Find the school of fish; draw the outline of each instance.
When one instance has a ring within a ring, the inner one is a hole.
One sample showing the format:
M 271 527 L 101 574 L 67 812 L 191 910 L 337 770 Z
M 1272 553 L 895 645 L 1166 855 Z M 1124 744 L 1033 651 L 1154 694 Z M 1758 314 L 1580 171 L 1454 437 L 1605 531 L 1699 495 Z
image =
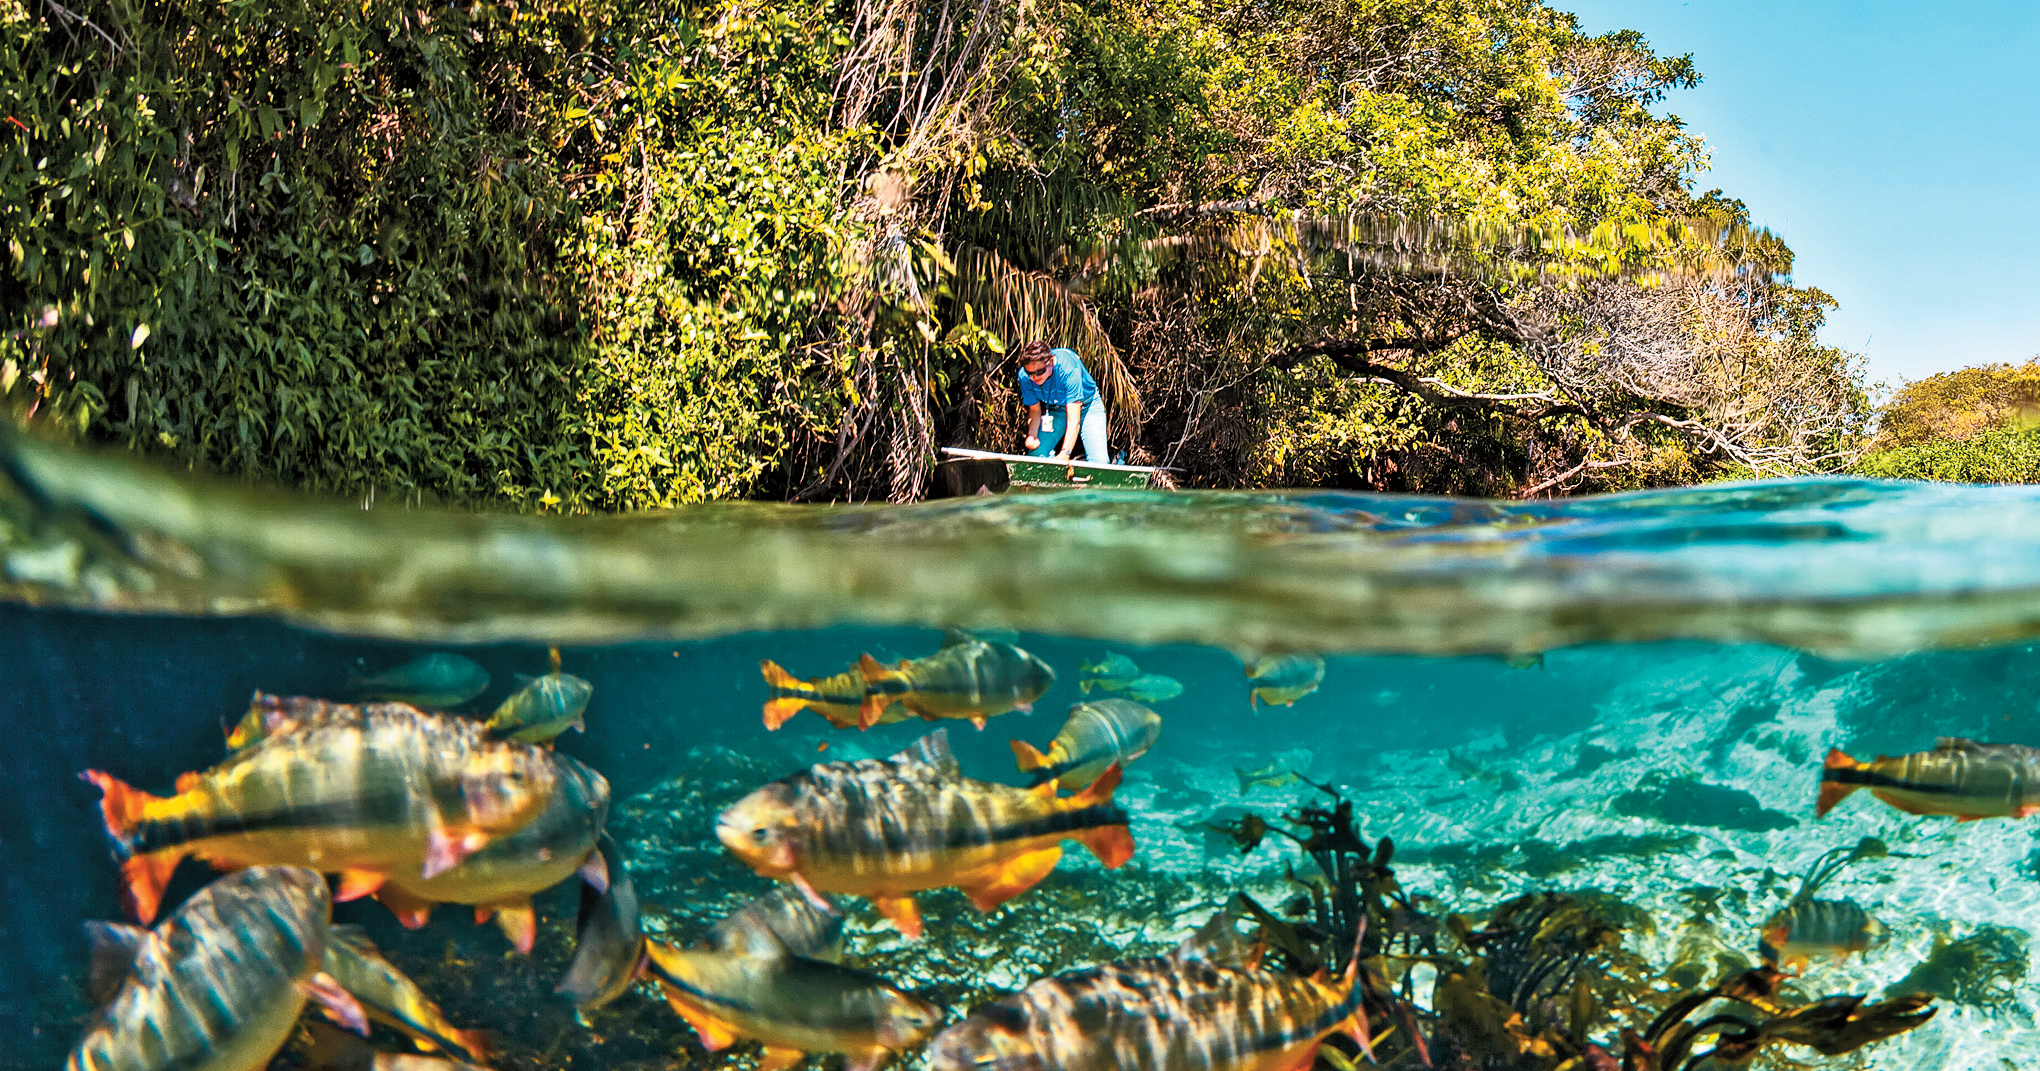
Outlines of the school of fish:
M 457 1026 L 359 930 L 331 922 L 333 904 L 373 896 L 409 928 L 427 926 L 434 904 L 465 904 L 527 954 L 538 936 L 531 896 L 578 877 L 581 891 L 572 957 L 556 991 L 584 1015 L 641 988 L 657 992 L 710 1052 L 755 1041 L 763 1071 L 783 1071 L 814 1053 L 842 1053 L 848 1071 L 869 1071 L 921 1047 L 934 1071 L 1306 1071 L 1334 1033 L 1371 1050 L 1357 947 L 1340 976 L 1266 969 L 1223 911 L 1173 953 L 1080 968 L 1038 980 L 945 1026 L 943 1006 L 844 960 L 844 914 L 835 896 L 863 897 L 908 940 L 924 934 L 917 893 L 955 887 L 982 913 L 1028 891 L 1054 871 L 1068 841 L 1083 845 L 1109 870 L 1136 854 L 1128 813 L 1113 801 L 1124 770 L 1158 743 L 1163 719 L 1149 704 L 1180 696 L 1183 687 L 1114 652 L 1080 666 L 1080 700 L 1048 743 L 1010 742 L 1025 788 L 965 776 L 941 727 L 888 758 L 821 762 L 754 789 L 717 815 L 714 835 L 735 862 L 778 884 L 687 945 L 646 934 L 624 857 L 606 832 L 611 792 L 603 775 L 549 746 L 562 731 L 582 727 L 594 686 L 562 670 L 556 648 L 547 673 L 527 679 L 488 713 L 458 711 L 487 692 L 489 673 L 463 655 L 437 654 L 350 683 L 353 702 L 255 693 L 215 766 L 179 775 L 170 795 L 152 795 L 98 769 L 81 774 L 96 787 L 132 923 L 93 923 L 89 990 L 99 1004 L 65 1071 L 257 1071 L 296 1037 L 305 1066 L 415 1071 L 485 1068 L 493 1047 L 486 1031 Z M 884 665 L 867 653 L 845 672 L 803 681 L 765 660 L 767 729 L 810 709 L 840 729 L 908 719 L 972 721 L 1030 708 L 1056 680 L 1050 665 L 1011 642 L 953 631 L 937 652 Z M 1815 815 L 1826 816 L 1859 787 L 1902 812 L 1970 820 L 2040 814 L 2040 749 L 1943 738 L 1931 750 L 1862 762 L 1834 749 L 1822 764 Z M 1789 973 L 1871 948 L 1883 929 L 1860 904 L 1813 895 L 1842 862 L 1886 851 L 1868 837 L 1815 863 L 1797 896 L 1758 929 L 1764 962 Z M 1293 705 L 1322 684 L 1323 658 L 1288 652 L 1247 662 L 1250 705 Z M 189 857 L 226 873 L 162 915 L 173 871 Z M 1236 770 L 1241 794 L 1302 779 L 1279 764 Z M 371 1021 L 389 1027 L 432 1056 L 379 1052 L 365 1041 Z M 1235 824 L 1204 823 L 1252 851 L 1268 828 Z

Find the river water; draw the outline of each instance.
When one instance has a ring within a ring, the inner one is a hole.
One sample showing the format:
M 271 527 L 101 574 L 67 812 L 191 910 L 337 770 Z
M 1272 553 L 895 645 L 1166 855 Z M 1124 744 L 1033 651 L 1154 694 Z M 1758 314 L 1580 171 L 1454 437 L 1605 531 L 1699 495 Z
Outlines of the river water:
M 1056 672 L 1031 712 L 942 723 L 965 775 L 1021 785 L 1009 738 L 1046 747 L 1081 692 L 1082 667 L 1118 653 L 1182 689 L 1151 704 L 1163 728 L 1117 790 L 1137 851 L 1111 872 L 1074 844 L 1043 884 L 984 914 L 951 889 L 922 896 L 927 935 L 910 942 L 860 898 L 847 896 L 847 959 L 935 1000 L 950 1020 L 1041 976 L 1167 949 L 1240 891 L 1272 909 L 1296 898 L 1312 868 L 1292 837 L 1233 837 L 1247 816 L 1273 824 L 1343 798 L 1365 843 L 1388 839 L 1409 925 L 1463 964 L 1447 915 L 1477 928 L 1516 897 L 1557 890 L 1600 904 L 1622 933 L 1592 964 L 1603 1000 L 1577 1040 L 1610 1049 L 1680 995 L 1755 965 L 1763 923 L 1790 903 L 1815 858 L 1874 836 L 1886 853 L 1848 863 L 1819 893 L 1864 907 L 1879 931 L 1866 949 L 1812 960 L 1781 999 L 1935 992 L 1937 1014 L 1922 1026 L 1830 1062 L 1866 1068 L 2016 1068 L 2040 1061 L 2028 937 L 2040 924 L 2040 850 L 2031 821 L 1911 816 L 1859 792 L 1817 820 L 1813 804 L 1829 748 L 1861 758 L 1926 750 L 1941 736 L 2040 745 L 2040 491 L 1823 479 L 1734 484 L 1554 502 L 1506 503 L 1338 493 L 1074 493 L 985 497 L 907 507 L 736 505 L 617 519 L 510 517 L 284 496 L 6 437 L 0 445 L 0 707 L 9 729 L 0 841 L 0 1067 L 55 1067 L 88 1023 L 83 920 L 121 918 L 118 874 L 85 768 L 167 796 L 177 776 L 221 761 L 222 735 L 258 692 L 348 699 L 349 677 L 437 650 L 473 658 L 493 683 L 464 710 L 484 715 L 558 646 L 562 667 L 594 685 L 585 726 L 557 743 L 610 781 L 609 827 L 656 935 L 693 936 L 767 884 L 716 843 L 715 814 L 760 784 L 821 762 L 888 757 L 936 727 L 915 718 L 858 732 L 804 713 L 767 732 L 761 659 L 805 678 L 936 654 L 951 629 L 1026 649 Z M 369 900 L 341 906 L 458 1022 L 498 1032 L 497 1068 L 748 1067 L 749 1046 L 710 1055 L 648 985 L 579 1021 L 553 988 L 576 938 L 573 883 L 538 896 L 538 943 L 528 956 L 450 907 L 413 932 Z M 1322 685 L 1286 707 L 1252 702 L 1246 664 L 1275 651 L 1323 655 Z M 1383 983 L 1432 1025 L 1445 962 L 1382 959 Z M 185 862 L 167 905 L 205 884 L 207 868 Z M 1758 1058 L 1827 1065 L 1809 1048 L 1775 1045 Z

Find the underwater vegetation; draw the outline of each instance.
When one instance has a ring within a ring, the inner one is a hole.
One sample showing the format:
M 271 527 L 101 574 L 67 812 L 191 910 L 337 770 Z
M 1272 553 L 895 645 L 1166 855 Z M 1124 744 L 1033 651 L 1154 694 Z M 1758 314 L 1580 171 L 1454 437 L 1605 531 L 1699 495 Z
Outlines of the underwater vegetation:
M 2027 975 L 2030 937 L 2026 932 L 2008 927 L 1987 924 L 1957 941 L 1938 936 L 1928 958 L 1890 988 L 1891 994 L 1922 993 L 1960 1004 L 1989 1008 L 2006 1006 L 2012 999 L 2011 989 Z
M 1779 992 L 1780 972 L 1724 959 L 1716 982 L 1661 977 L 1624 944 L 1625 933 L 1650 933 L 1657 925 L 1649 913 L 1594 890 L 1548 891 L 1515 897 L 1495 907 L 1479 925 L 1433 898 L 1407 891 L 1393 874 L 1397 848 L 1386 837 L 1370 844 L 1354 830 L 1352 804 L 1332 788 L 1318 786 L 1329 800 L 1285 811 L 1274 831 L 1296 842 L 1317 873 L 1289 879 L 1306 887 L 1279 917 L 1242 895 L 1246 916 L 1259 924 L 1254 945 L 1298 974 L 1338 967 L 1347 948 L 1362 960 L 1363 1008 L 1376 1027 L 1368 1052 L 1381 1065 L 1496 1071 L 1686 1071 L 1708 1064 L 1742 1064 L 1767 1047 L 1804 1048 L 1835 1056 L 1912 1029 L 1932 1018 L 1931 995 L 1912 991 L 1872 1005 L 1863 994 L 1799 1001 Z M 1337 1067 L 1356 1066 L 1362 1055 L 1333 1038 L 1323 1059 Z M 1419 996 L 1419 976 L 1432 982 L 1427 1001 Z M 1837 870 L 1824 858 L 1812 873 Z

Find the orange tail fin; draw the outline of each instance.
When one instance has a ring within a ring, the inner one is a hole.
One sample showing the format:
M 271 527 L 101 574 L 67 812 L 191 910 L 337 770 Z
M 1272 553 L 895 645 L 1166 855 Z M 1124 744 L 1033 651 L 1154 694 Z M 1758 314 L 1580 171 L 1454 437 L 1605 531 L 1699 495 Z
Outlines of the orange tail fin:
M 1816 803 L 1815 812 L 1817 818 L 1825 815 L 1837 804 L 1857 789 L 1858 785 L 1831 779 L 1831 772 L 1838 770 L 1852 770 L 1861 768 L 1863 764 L 1855 760 L 1837 748 L 1831 748 L 1823 764 L 1823 771 Z
M 776 730 L 788 720 L 809 705 L 807 700 L 796 696 L 775 695 L 763 705 L 763 723 L 768 730 Z M 774 661 L 762 658 L 760 664 L 761 673 L 766 684 L 777 691 L 796 691 L 806 687 L 806 683 L 794 677 Z
M 125 883 L 124 899 L 133 916 L 143 924 L 152 923 L 159 909 L 164 891 L 185 851 L 179 848 L 168 848 L 155 852 L 129 856 L 120 862 Z M 146 806 L 162 799 L 140 791 L 101 771 L 87 770 L 80 776 L 102 790 L 101 809 L 106 829 L 124 855 L 131 851 L 134 828 L 142 821 Z
M 105 826 L 109 835 L 124 844 L 129 840 L 134 826 L 142 820 L 145 808 L 152 803 L 162 802 L 162 798 L 140 791 L 101 771 L 89 770 L 82 772 L 80 777 L 102 790 L 100 805 Z
M 1363 988 L 1366 983 L 1360 974 L 1362 944 L 1367 929 L 1364 915 L 1357 928 L 1355 941 L 1343 978 L 1349 998 L 1359 989 L 1359 999 L 1355 1000 L 1353 1014 L 1342 1026 L 1343 1032 L 1358 1044 L 1370 1063 L 1379 1063 L 1372 1048 L 1371 1037 L 1371 1027 L 1365 1011 L 1365 992 Z
M 1093 828 L 1074 838 L 1084 845 L 1109 869 L 1116 868 L 1132 857 L 1136 848 L 1123 815 L 1117 823 Z M 1114 792 L 1121 782 L 1123 771 L 1120 764 L 1114 762 L 1089 786 L 1066 799 L 1065 804 L 1073 810 L 1110 804 Z
M 135 918 L 144 925 L 152 923 L 158 913 L 164 892 L 184 853 L 179 850 L 171 849 L 156 853 L 134 856 L 122 861 L 121 868 L 126 884 L 124 900 Z
M 760 664 L 761 673 L 766 684 L 770 687 L 784 689 L 793 689 L 802 687 L 805 683 L 796 678 L 774 661 L 767 659 L 761 659 Z
M 768 700 L 763 706 L 763 722 L 768 731 L 778 729 L 789 719 L 808 707 L 808 702 L 802 699 L 781 697 Z
M 1032 771 L 1050 765 L 1050 760 L 1046 754 L 1021 740 L 1015 739 L 1009 742 L 1016 758 L 1018 769 L 1022 771 Z

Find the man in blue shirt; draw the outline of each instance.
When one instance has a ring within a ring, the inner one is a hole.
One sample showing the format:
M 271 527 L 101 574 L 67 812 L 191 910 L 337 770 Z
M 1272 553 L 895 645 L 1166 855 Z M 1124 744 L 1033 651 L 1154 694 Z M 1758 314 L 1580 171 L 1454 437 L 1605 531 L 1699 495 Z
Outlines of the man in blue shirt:
M 1030 414 L 1025 445 L 1029 455 L 1067 460 L 1073 456 L 1076 444 L 1081 438 L 1087 462 L 1107 462 L 1106 411 L 1094 380 L 1075 351 L 1065 348 L 1053 348 L 1045 341 L 1033 341 L 1018 351 L 1020 367 L 1018 382 L 1021 400 Z

